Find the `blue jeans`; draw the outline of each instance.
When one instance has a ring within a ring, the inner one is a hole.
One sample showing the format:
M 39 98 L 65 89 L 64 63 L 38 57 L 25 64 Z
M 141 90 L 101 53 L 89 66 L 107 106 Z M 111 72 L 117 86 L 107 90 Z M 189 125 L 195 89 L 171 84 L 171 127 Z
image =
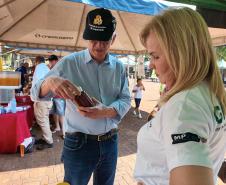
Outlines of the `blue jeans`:
M 93 172 L 93 185 L 113 185 L 114 181 L 115 174 L 117 162 L 118 150 L 118 136 L 117 134 L 108 140 L 99 142 L 95 140 L 88 139 L 83 136 L 66 135 L 64 142 L 63 152 L 62 155 L 62 159 L 64 163 L 64 168 L 65 172 L 64 181 L 69 183 L 71 185 L 87 185 Z

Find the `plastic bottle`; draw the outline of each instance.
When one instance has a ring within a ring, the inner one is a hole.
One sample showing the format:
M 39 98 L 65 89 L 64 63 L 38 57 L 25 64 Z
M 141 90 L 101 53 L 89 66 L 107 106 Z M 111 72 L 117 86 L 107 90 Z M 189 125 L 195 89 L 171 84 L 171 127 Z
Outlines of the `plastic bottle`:
M 16 99 L 14 97 L 10 102 L 10 109 L 12 113 L 16 113 Z

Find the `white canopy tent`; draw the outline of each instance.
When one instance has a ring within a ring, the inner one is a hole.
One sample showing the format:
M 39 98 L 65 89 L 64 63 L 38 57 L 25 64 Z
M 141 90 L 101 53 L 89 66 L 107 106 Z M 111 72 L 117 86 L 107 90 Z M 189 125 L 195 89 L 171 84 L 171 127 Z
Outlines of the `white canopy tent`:
M 0 42 L 5 45 L 22 48 L 36 48 L 53 50 L 74 51 L 80 50 L 86 48 L 86 42 L 82 38 L 83 31 L 87 12 L 94 8 L 93 6 L 81 3 L 59 0 L 0 0 Z M 151 15 L 147 15 L 116 10 L 119 5 L 124 3 L 124 1 L 115 1 L 112 3 L 118 6 L 112 11 L 117 21 L 117 38 L 110 52 L 122 54 L 137 54 L 144 53 L 145 51 L 139 40 L 139 34 L 143 26 L 151 19 Z M 214 45 L 221 45 L 226 44 L 226 29 L 220 29 L 210 28 L 210 32 L 213 40 Z M 156 1 L 156 7 L 149 7 L 152 14 L 151 10 L 155 8 L 155 14 L 167 7 Z M 134 2 L 138 3 L 141 2 L 150 3 L 154 1 L 146 1 L 142 0 L 138 1 L 133 0 L 127 1 L 127 5 L 131 6 L 127 11 L 133 11 L 132 6 Z M 101 1 L 95 1 L 89 0 L 93 4 L 97 3 Z M 142 8 L 141 4 L 138 8 Z M 140 9 L 141 13 L 144 9 Z M 135 13 L 138 10 L 134 10 Z
M 36 56 L 40 55 L 46 57 L 50 56 L 51 55 L 55 55 L 59 57 L 63 57 L 70 54 L 72 52 L 67 51 L 57 50 L 51 50 L 41 49 L 37 49 L 19 48 L 19 49 L 16 53 L 20 54 L 21 55 L 32 56 Z
M 70 51 L 80 50 L 86 47 L 86 43 L 82 38 L 82 34 L 84 29 L 84 25 L 87 12 L 94 8 L 94 7 L 80 3 L 78 3 L 60 0 L 16 0 L 12 1 L 7 4 L 4 0 L 0 0 L 0 8 L 0 41 L 1 43 L 17 47 L 49 49 L 54 49 Z M 117 32 L 118 36 L 115 43 L 111 48 L 113 53 L 138 53 L 143 51 L 144 49 L 140 43 L 138 35 L 142 27 L 151 17 L 147 15 L 138 14 L 116 11 L 112 11 L 117 20 Z

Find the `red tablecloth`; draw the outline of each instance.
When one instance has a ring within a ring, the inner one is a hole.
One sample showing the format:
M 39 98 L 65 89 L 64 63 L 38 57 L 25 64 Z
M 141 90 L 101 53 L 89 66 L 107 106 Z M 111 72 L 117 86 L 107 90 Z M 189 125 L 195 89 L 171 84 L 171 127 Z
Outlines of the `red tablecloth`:
M 30 96 L 26 95 L 28 96 L 17 96 L 15 97 L 17 102 L 18 103 L 24 104 L 22 103 L 29 104 L 33 104 L 32 100 L 31 100 Z
M 28 106 L 28 105 L 32 108 L 28 109 L 28 113 L 27 116 L 29 128 L 33 127 L 32 126 L 33 121 L 34 117 L 34 115 L 33 102 L 31 100 L 30 96 L 16 96 L 17 106 Z
M 20 111 L 22 112 L 4 114 L 0 115 L 0 153 L 15 153 L 17 149 L 17 148 L 24 140 L 25 139 L 31 136 L 30 133 L 28 125 L 28 120 L 27 118 L 28 110 L 24 111 Z

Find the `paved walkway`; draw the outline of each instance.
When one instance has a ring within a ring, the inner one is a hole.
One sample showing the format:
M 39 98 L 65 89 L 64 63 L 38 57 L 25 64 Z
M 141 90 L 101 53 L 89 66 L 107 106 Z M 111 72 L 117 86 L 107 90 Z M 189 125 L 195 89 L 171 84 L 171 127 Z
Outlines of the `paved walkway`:
M 35 151 L 30 154 L 26 154 L 24 158 L 20 158 L 19 154 L 0 155 L 0 185 L 55 185 L 59 182 L 62 182 L 63 178 L 64 171 L 62 163 L 60 161 L 60 157 L 62 148 L 63 140 L 58 136 L 54 134 L 54 149 L 47 149 L 43 151 Z M 132 110 L 127 114 L 120 125 L 119 140 L 119 156 L 116 175 L 115 181 L 115 185 L 135 185 L 136 183 L 132 176 L 135 162 L 136 146 L 136 139 L 137 133 L 140 127 L 146 122 L 146 118 L 150 110 L 155 106 L 158 96 L 159 84 L 145 80 L 144 83 L 146 90 L 144 94 L 144 97 L 141 103 L 141 107 L 143 119 L 138 119 L 132 115 Z M 130 87 L 134 86 L 132 80 L 130 83 Z M 218 185 L 223 185 L 220 181 Z M 92 184 L 91 180 L 89 184 L 90 185 Z M 131 105 L 134 105 L 133 101 Z

